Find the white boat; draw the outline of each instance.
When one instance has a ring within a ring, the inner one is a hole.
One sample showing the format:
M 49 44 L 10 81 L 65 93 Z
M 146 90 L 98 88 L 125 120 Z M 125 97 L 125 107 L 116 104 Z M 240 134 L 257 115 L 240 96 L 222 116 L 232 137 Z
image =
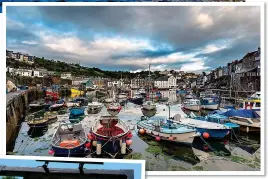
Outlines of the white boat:
M 107 111 L 111 116 L 115 116 L 121 111 L 122 107 L 119 103 L 110 103 L 107 107 Z
M 137 128 L 139 129 L 143 129 L 147 135 L 151 136 L 156 138 L 156 140 L 163 140 L 171 142 L 183 143 L 188 144 L 192 144 L 193 141 L 196 136 L 199 136 L 199 133 L 196 133 L 195 127 L 191 127 L 186 125 L 176 123 L 166 122 L 165 120 L 159 119 L 150 119 L 148 120 L 142 120 L 137 123 Z
M 194 111 L 200 111 L 201 109 L 201 105 L 200 100 L 196 99 L 190 99 L 186 100 L 183 104 L 183 108 Z
M 77 102 L 75 102 L 69 101 L 71 102 L 67 102 L 66 105 L 68 108 L 73 107 L 77 107 L 81 105 Z
M 118 99 L 126 99 L 128 95 L 125 93 L 121 93 L 118 95 Z
M 103 104 L 99 102 L 95 101 L 93 101 L 93 102 L 88 104 L 88 113 L 91 114 L 95 114 L 100 112 L 103 107 Z

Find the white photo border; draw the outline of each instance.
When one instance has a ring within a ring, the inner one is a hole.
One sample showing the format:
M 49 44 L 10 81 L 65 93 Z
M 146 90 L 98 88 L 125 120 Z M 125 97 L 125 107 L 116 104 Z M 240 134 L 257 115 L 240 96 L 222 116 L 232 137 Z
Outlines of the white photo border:
M 265 175 L 265 169 L 264 171 L 265 163 L 265 142 L 264 138 L 265 130 L 265 111 L 267 102 L 265 92 L 265 65 L 264 61 L 266 50 L 265 50 L 264 17 L 264 8 L 265 2 L 255 2 L 251 1 L 249 2 L 3 2 L 2 7 L 3 7 L 3 11 L 2 15 L 4 20 L 2 22 L 1 26 L 3 30 L 2 37 L 3 46 L 0 50 L 2 59 L 6 58 L 5 54 L 6 46 L 6 7 L 9 6 L 246 6 L 256 6 L 260 7 L 260 18 L 261 16 L 260 31 L 261 41 L 260 48 L 263 49 L 261 53 L 261 94 L 262 98 L 261 113 L 261 126 L 263 126 L 261 133 L 261 170 L 259 171 L 198 171 L 146 171 L 146 175 L 154 175 L 152 176 L 161 175 L 225 175 Z M 6 60 L 0 60 L 1 76 L 1 81 L 6 78 L 6 74 L 4 73 L 6 69 Z M 0 136 L 0 146 L 6 146 L 6 127 L 0 130 L 2 133 Z M 97 159 L 97 161 L 112 161 L 119 162 L 128 161 L 125 159 Z M 1 115 L 0 126 L 6 126 L 4 119 L 6 112 L 2 111 Z M 6 148 L 1 147 L 0 150 L 3 158 L 10 158 L 6 155 Z M 27 158 L 44 159 L 44 157 L 36 156 L 27 156 Z M 6 102 L 6 96 L 2 92 L 0 98 L 1 99 Z M 4 89 L 4 85 L 0 85 L 0 91 L 7 91 Z M 92 158 L 87 158 L 88 161 L 96 161 L 96 159 Z M 16 158 L 25 157 L 23 156 L 16 156 Z M 80 160 L 78 157 L 74 159 Z

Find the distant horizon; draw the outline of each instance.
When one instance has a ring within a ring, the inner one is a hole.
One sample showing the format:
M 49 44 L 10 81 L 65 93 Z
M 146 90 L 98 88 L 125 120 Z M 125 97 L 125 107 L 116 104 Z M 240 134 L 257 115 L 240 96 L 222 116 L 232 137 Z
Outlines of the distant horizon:
M 150 62 L 152 71 L 157 71 L 172 70 L 198 73 L 207 72 L 217 68 L 235 60 L 240 59 L 249 52 L 256 51 L 260 44 L 260 7 L 255 6 L 219 7 L 212 7 L 200 6 L 188 7 L 178 6 L 156 7 L 152 6 L 146 7 L 127 7 L 105 6 L 92 7 L 92 6 L 75 7 L 48 6 L 50 7 L 40 6 L 22 7 L 10 6 L 7 9 L 7 49 L 16 49 L 20 52 L 50 60 L 54 59 L 68 63 L 80 64 L 81 66 L 98 68 L 110 71 L 123 71 L 138 72 L 147 70 Z

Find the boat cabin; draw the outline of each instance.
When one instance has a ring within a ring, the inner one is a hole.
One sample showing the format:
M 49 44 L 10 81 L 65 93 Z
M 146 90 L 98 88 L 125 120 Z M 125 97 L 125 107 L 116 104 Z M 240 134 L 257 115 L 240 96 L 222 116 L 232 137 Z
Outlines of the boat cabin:
M 254 100 L 245 100 L 241 102 L 240 101 L 239 108 L 248 109 L 256 109 L 260 110 L 261 108 L 261 101 L 256 99 Z

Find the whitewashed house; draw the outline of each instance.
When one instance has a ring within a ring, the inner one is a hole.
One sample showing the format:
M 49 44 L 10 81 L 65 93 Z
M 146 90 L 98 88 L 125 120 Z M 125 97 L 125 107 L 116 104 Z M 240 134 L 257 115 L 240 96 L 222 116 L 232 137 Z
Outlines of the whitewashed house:
M 32 74 L 34 74 L 31 76 L 36 77 L 43 77 L 47 75 L 48 73 L 46 69 L 34 69 Z
M 168 87 L 170 88 L 177 87 L 177 82 L 176 84 L 177 80 L 173 75 L 170 75 L 168 79 Z
M 26 69 L 16 69 L 15 71 L 15 75 L 21 76 L 25 76 L 30 77 L 32 76 L 32 70 Z
M 169 80 L 168 82 L 169 77 L 168 76 L 165 76 L 161 77 L 155 80 L 154 85 L 156 87 L 162 89 L 160 88 L 164 89 L 168 89 L 169 87 Z
M 61 78 L 64 79 L 71 79 L 72 78 L 72 74 L 69 72 L 63 72 L 65 73 L 61 73 Z

